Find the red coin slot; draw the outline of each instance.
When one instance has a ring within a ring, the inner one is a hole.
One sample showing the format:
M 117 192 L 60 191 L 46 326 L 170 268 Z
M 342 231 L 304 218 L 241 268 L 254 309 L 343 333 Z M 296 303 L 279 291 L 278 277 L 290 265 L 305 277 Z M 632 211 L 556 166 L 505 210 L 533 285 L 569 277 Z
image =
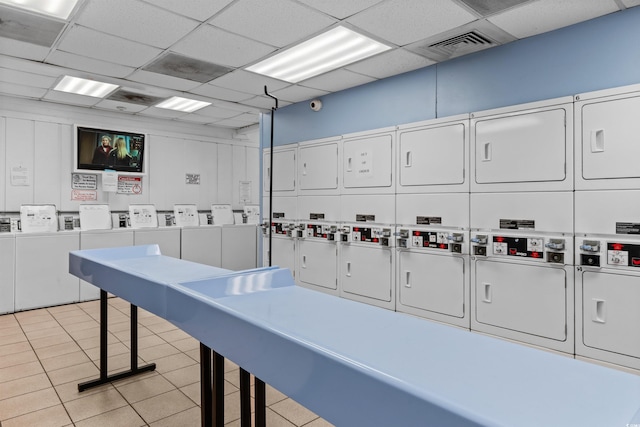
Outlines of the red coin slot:
M 446 244 L 440 244 L 439 247 L 441 249 L 446 249 Z
M 358 232 L 360 229 L 358 227 L 354 227 L 353 230 L 354 232 Z
M 613 250 L 619 251 L 623 249 L 624 245 L 623 244 L 615 243 L 612 245 Z
M 640 258 L 632 258 L 632 265 L 636 266 L 640 266 Z
M 509 252 L 511 255 L 515 255 L 517 253 L 517 249 L 513 248 L 511 248 L 510 247 Z
M 500 236 L 498 236 L 497 238 L 496 236 L 496 241 L 500 243 L 503 242 L 504 242 L 504 237 Z
M 420 232 L 419 231 L 415 231 L 414 234 L 414 236 L 420 236 Z
M 533 258 L 538 258 L 540 257 L 540 253 L 538 252 L 532 252 L 531 255 Z
M 372 242 L 376 243 L 379 242 L 379 239 L 377 238 L 374 238 L 373 237 Z

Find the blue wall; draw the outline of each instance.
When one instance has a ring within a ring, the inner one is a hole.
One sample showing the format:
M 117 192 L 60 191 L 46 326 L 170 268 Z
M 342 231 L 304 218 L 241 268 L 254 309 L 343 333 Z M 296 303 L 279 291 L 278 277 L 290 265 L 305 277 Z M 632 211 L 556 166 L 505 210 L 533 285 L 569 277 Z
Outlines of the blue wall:
M 306 101 L 281 108 L 275 113 L 274 146 L 435 118 L 575 94 L 612 87 L 640 83 L 640 6 L 589 21 L 466 56 L 322 97 L 323 107 L 319 112 L 312 111 Z M 270 140 L 270 116 L 266 115 L 261 122 L 261 145 L 267 148 Z

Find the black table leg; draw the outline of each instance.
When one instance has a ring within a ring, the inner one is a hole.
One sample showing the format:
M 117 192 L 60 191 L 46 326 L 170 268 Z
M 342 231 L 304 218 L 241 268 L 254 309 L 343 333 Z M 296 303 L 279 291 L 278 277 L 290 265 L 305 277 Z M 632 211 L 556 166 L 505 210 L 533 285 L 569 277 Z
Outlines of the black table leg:
M 250 373 L 240 367 L 240 397 L 241 419 L 241 427 L 251 427 L 251 407 L 250 384 Z
M 213 401 L 212 378 L 212 350 L 200 342 L 200 366 L 201 398 L 201 427 L 213 427 Z
M 265 383 L 261 380 L 255 377 L 255 427 L 266 427 L 266 392 Z
M 214 351 L 213 352 L 213 399 L 214 421 L 214 425 L 217 427 L 224 427 L 224 357 Z
M 131 366 L 129 370 L 120 372 L 112 375 L 108 375 L 108 354 L 107 350 L 108 342 L 108 293 L 102 289 L 100 292 L 100 377 L 97 379 L 78 384 L 78 390 L 81 392 L 90 388 L 121 379 L 133 376 L 141 373 L 155 370 L 156 367 L 155 362 L 138 368 L 138 360 L 137 306 L 131 304 Z

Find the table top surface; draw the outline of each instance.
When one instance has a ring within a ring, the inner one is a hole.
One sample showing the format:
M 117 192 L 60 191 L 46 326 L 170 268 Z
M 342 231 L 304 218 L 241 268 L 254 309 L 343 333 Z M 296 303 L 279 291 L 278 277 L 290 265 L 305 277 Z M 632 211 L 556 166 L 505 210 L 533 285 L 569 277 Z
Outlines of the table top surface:
M 333 396 L 313 396 L 314 385 L 301 386 L 300 376 L 325 377 L 339 383 L 341 378 L 334 372 L 336 365 L 353 373 L 349 386 L 360 392 L 353 400 L 375 398 L 378 386 L 386 393 L 393 391 L 404 399 L 426 402 L 467 421 L 460 425 L 513 426 L 625 426 L 640 423 L 640 376 L 573 359 L 568 357 L 321 293 L 296 286 L 288 270 L 273 268 L 259 269 L 242 272 L 195 267 L 200 265 L 163 256 L 151 248 L 146 251 L 131 252 L 107 250 L 75 251 L 76 255 L 106 267 L 126 271 L 137 277 L 154 280 L 167 286 L 167 318 L 215 350 L 218 345 L 230 352 L 224 357 L 238 358 L 249 366 L 240 365 L 251 372 L 253 364 L 262 379 L 273 378 L 275 386 L 330 421 L 340 424 L 340 413 L 331 413 L 331 407 L 339 407 L 345 398 L 337 387 Z M 291 362 L 296 357 L 314 361 L 298 365 Z M 376 425 L 376 411 L 371 411 L 371 425 Z M 285 342 L 288 353 L 278 353 Z M 396 414 L 400 424 L 405 414 Z M 289 360 L 285 366 L 279 363 L 283 359 Z M 251 336 L 251 344 L 242 341 Z M 274 354 L 270 364 L 264 362 Z M 252 351 L 260 354 L 245 355 Z M 329 416 L 320 411 L 327 409 Z

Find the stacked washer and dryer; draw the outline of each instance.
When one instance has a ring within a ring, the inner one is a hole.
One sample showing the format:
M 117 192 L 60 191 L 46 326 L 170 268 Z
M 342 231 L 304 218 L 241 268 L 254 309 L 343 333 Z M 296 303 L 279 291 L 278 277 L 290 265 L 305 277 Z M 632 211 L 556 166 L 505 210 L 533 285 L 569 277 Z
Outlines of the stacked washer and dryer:
M 575 183 L 576 235 L 576 356 L 594 359 L 640 370 L 640 335 L 636 332 L 640 321 L 640 123 L 640 85 L 582 94 L 575 97 L 576 177 Z

